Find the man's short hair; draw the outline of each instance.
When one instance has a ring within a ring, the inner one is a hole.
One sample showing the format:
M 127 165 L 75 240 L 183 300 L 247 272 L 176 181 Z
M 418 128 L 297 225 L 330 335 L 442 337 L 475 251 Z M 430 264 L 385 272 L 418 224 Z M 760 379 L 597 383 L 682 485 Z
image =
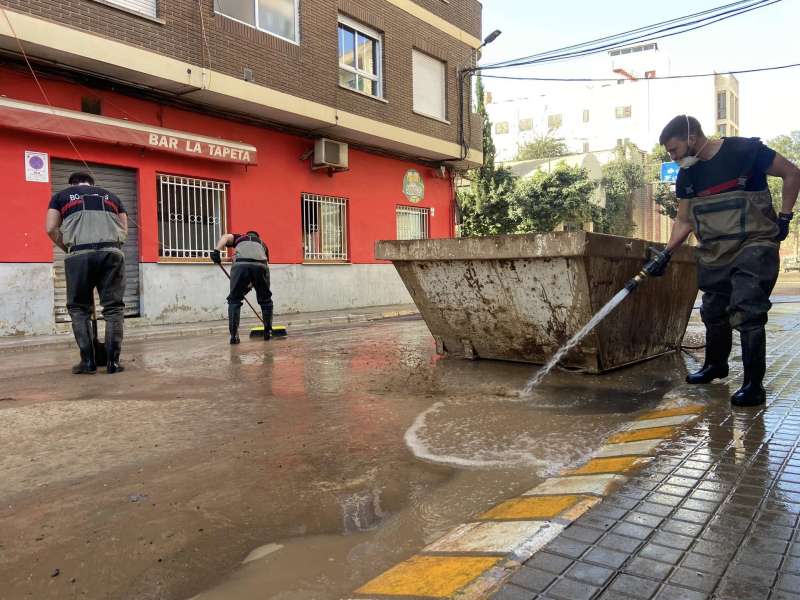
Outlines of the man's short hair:
M 699 121 L 695 117 L 684 115 L 678 115 L 667 124 L 662 131 L 658 142 L 663 146 L 671 139 L 687 140 L 689 135 L 704 135 Z M 687 118 L 688 120 L 688 129 L 687 126 Z
M 249 230 L 251 231 L 247 231 L 246 235 L 253 235 L 260 238 L 260 236 L 258 232 L 253 230 Z
M 94 178 L 89 174 L 85 172 L 76 172 L 71 174 L 68 181 L 69 185 L 78 185 L 82 183 L 87 183 L 91 185 L 95 184 Z

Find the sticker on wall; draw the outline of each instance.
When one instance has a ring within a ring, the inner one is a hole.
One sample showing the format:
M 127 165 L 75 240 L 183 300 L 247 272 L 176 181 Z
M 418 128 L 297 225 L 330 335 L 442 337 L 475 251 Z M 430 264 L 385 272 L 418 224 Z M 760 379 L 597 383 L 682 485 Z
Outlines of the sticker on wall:
M 49 182 L 49 162 L 47 153 L 32 151 L 25 151 L 25 163 L 26 181 L 35 182 Z
M 403 193 L 410 202 L 417 203 L 424 199 L 424 195 L 425 191 L 423 179 L 418 171 L 414 169 L 409 169 L 405 174 L 403 180 Z

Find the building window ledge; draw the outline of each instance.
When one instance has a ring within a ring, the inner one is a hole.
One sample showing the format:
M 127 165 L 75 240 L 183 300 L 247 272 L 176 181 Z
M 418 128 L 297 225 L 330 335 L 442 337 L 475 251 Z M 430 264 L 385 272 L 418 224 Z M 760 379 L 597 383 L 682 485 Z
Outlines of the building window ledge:
M 160 18 L 151 16 L 144 13 L 126 8 L 104 0 L 89 0 L 95 3 L 100 4 L 119 11 L 148 21 L 162 25 L 166 24 L 165 20 Z
M 388 100 L 382 97 L 375 96 L 349 87 L 341 84 L 338 85 L 342 89 L 367 98 L 381 102 L 388 105 Z
M 444 124 L 451 125 L 450 121 L 437 116 L 432 115 L 412 109 L 412 112 L 417 115 L 430 119 L 431 119 Z
M 321 266 L 332 266 L 351 265 L 352 263 L 348 261 L 324 260 L 304 260 L 301 264 L 305 266 L 308 265 Z

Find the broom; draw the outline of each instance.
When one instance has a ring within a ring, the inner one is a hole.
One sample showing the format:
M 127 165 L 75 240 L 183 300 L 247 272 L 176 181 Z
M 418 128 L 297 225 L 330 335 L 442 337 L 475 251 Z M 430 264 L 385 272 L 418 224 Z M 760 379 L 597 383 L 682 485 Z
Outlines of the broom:
M 263 318 L 253 306 L 245 296 L 244 300 L 263 325 L 251 328 L 249 336 L 252 338 L 255 337 L 264 337 L 265 325 Z M 271 332 L 272 336 L 277 337 L 284 337 L 288 334 L 285 326 L 277 325 L 272 325 Z M 221 263 L 217 263 L 229 280 L 231 279 L 228 272 Z

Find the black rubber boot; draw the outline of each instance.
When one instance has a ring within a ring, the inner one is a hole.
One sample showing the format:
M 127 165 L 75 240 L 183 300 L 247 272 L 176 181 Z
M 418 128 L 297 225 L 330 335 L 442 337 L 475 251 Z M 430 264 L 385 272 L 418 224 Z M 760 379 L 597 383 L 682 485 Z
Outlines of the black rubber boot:
M 72 367 L 72 374 L 95 374 L 97 369 L 95 361 L 94 350 L 93 334 L 89 317 L 83 314 L 71 313 L 72 321 L 72 328 L 79 350 L 81 359 L 80 362 Z
M 742 360 L 744 369 L 743 384 L 741 388 L 735 392 L 731 398 L 731 403 L 736 406 L 755 406 L 765 403 L 766 394 L 762 384 L 766 369 L 766 338 L 764 326 L 740 332 L 742 349 Z
M 686 382 L 690 384 L 704 384 L 709 383 L 715 379 L 727 377 L 729 373 L 728 360 L 732 345 L 732 332 L 731 325 L 727 322 L 706 325 L 706 340 L 705 359 L 703 368 L 686 376 Z
M 263 321 L 264 321 L 264 341 L 268 341 L 271 339 L 272 335 L 273 307 L 270 305 L 261 305 Z
M 105 340 L 107 356 L 107 373 L 112 374 L 124 371 L 124 367 L 120 363 L 121 346 L 123 338 L 124 316 L 120 315 L 112 317 L 106 317 L 106 325 Z
M 230 336 L 230 345 L 239 344 L 240 340 L 238 335 L 238 331 L 240 320 L 241 305 L 229 304 L 228 309 L 229 330 Z

